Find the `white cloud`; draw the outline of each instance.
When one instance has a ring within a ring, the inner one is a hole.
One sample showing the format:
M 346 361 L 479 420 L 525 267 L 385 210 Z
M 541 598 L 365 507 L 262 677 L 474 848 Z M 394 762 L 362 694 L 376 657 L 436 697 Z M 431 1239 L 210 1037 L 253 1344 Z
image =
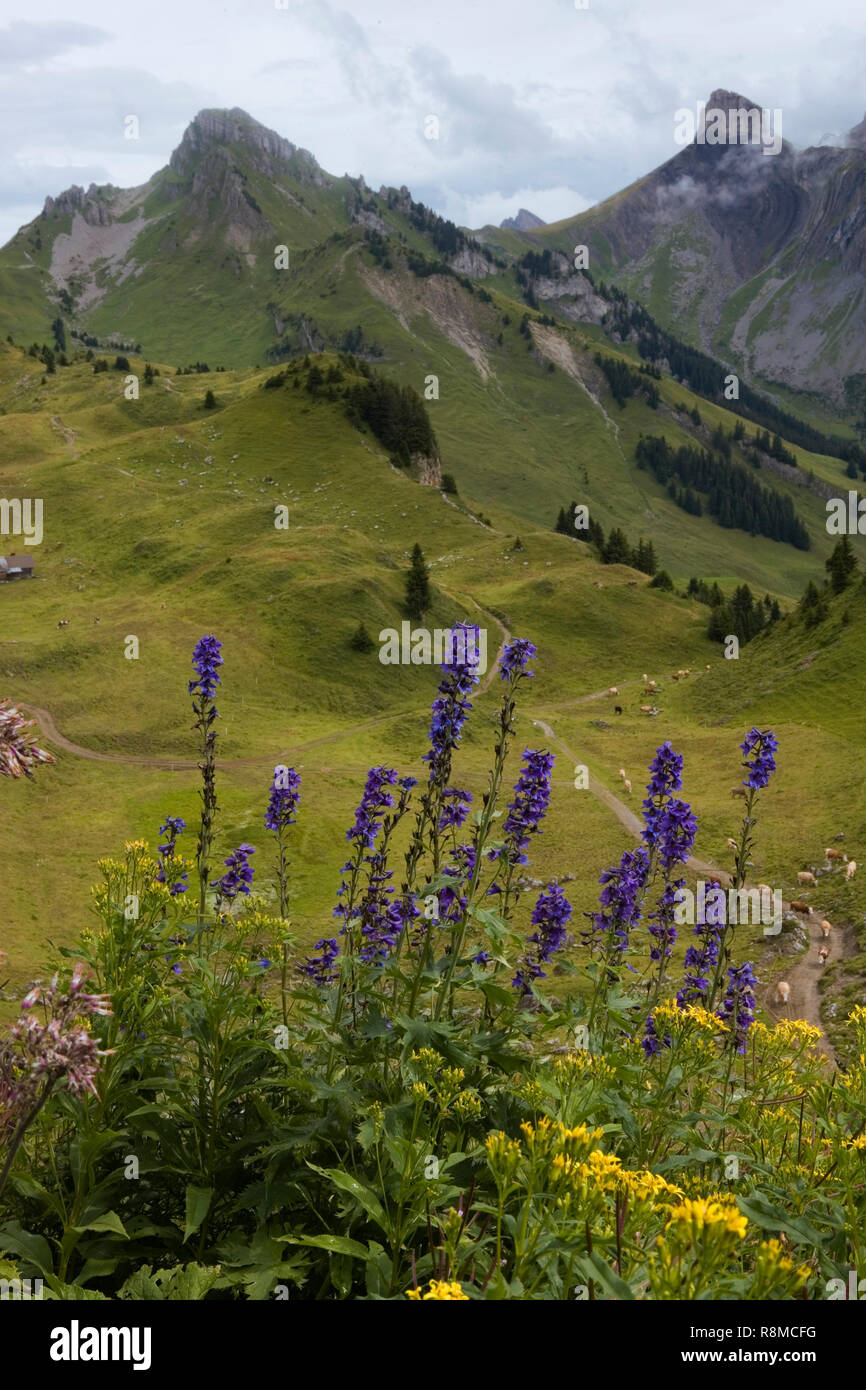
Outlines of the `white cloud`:
M 808 0 L 727 0 L 722 12 L 715 0 L 591 1 L 588 10 L 576 10 L 572 0 L 447 0 L 409 4 L 402 0 L 291 0 L 285 10 L 268 0 L 149 0 L 148 6 L 119 6 L 112 0 L 77 0 L 72 21 L 66 0 L 41 0 L 37 23 L 23 7 L 0 34 L 5 76 L 0 99 L 0 241 L 63 185 L 66 171 L 94 168 L 117 185 L 138 183 L 166 163 L 190 118 L 203 106 L 239 106 L 311 152 L 333 173 L 363 173 L 371 185 L 404 183 L 427 202 L 465 225 L 514 213 L 521 203 L 544 216 L 563 216 L 622 188 L 674 154 L 674 112 L 725 86 L 763 105 L 783 108 L 785 136 L 799 146 L 819 141 L 827 131 L 844 131 L 860 120 L 866 36 L 851 17 L 850 0 L 823 0 L 819 16 Z M 123 141 L 122 120 L 129 113 L 141 118 L 141 141 Z M 440 141 L 424 140 L 424 117 L 440 115 Z

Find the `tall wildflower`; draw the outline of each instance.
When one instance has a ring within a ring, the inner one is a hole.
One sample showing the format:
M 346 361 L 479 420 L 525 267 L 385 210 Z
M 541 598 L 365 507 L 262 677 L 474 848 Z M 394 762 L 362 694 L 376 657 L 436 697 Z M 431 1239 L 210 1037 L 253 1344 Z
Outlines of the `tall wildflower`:
M 478 625 L 460 621 L 449 630 L 444 659 L 441 667 L 442 677 L 432 707 L 429 748 L 422 758 L 429 766 L 428 779 L 417 811 L 415 832 L 406 856 L 404 893 L 412 892 L 419 862 L 429 838 L 434 874 L 439 871 L 440 836 L 446 830 L 463 824 L 472 798 L 468 792 L 449 787 L 453 754 L 460 742 L 462 731 L 472 707 L 468 697 L 481 678 L 478 669 L 480 653 Z
M 683 756 L 674 750 L 669 740 L 658 748 L 650 766 L 650 778 L 643 806 L 645 828 L 642 837 L 649 852 L 648 882 L 658 869 L 664 880 L 655 905 L 647 915 L 649 933 L 651 938 L 650 959 L 659 965 L 655 993 L 657 999 L 664 979 L 665 963 L 670 956 L 678 934 L 675 923 L 675 911 L 678 891 L 685 885 L 685 878 L 674 876 L 675 866 L 686 863 L 691 852 L 697 831 L 697 822 L 689 804 L 673 794 L 682 789 Z
M 287 837 L 290 826 L 295 824 L 300 795 L 300 776 L 294 768 L 277 765 L 274 771 L 264 822 L 266 828 L 274 833 L 277 844 L 277 875 L 280 903 L 280 916 L 283 923 L 278 932 L 280 955 L 281 983 L 281 996 L 283 1023 L 287 1023 L 288 1002 L 287 998 L 288 978 L 289 942 L 287 922 L 289 910 Z M 317 984 L 326 982 L 317 978 Z
M 463 895 L 465 902 L 452 945 L 448 968 L 436 1007 L 436 1018 L 440 1017 L 446 1005 L 450 1008 L 453 998 L 454 971 L 462 953 L 471 909 L 477 893 L 480 874 L 499 794 L 510 741 L 514 732 L 514 720 L 518 687 L 523 680 L 532 678 L 533 674 L 527 667 L 536 653 L 535 645 L 526 639 L 516 639 L 505 647 L 501 661 L 500 678 L 507 686 L 500 709 L 497 738 L 494 748 L 494 761 L 483 803 L 472 837 L 473 863 L 471 878 Z
M 542 965 L 548 963 L 553 955 L 563 947 L 567 933 L 567 924 L 572 914 L 572 907 L 558 885 L 552 885 L 538 896 L 531 920 L 536 929 L 528 939 L 529 948 L 520 963 L 512 984 L 524 997 L 531 994 L 531 983 L 546 976 Z
M 611 958 L 628 950 L 631 932 L 641 919 L 641 893 L 646 883 L 649 865 L 649 855 L 644 848 L 623 852 L 620 863 L 603 871 L 599 879 L 602 889 L 599 898 L 601 911 L 591 915 L 593 927 L 591 936 L 603 946 L 605 954 Z
M 289 827 L 296 822 L 296 813 L 300 797 L 300 776 L 294 768 L 276 765 L 264 820 L 265 827 L 275 834 L 278 850 L 278 880 L 280 895 L 280 915 L 287 919 L 289 909 L 288 886 L 288 864 L 286 838 Z
M 217 891 L 217 911 L 221 912 L 223 903 L 232 904 L 237 897 L 249 895 L 253 878 L 253 870 L 248 858 L 255 852 L 254 846 L 244 843 L 230 853 L 224 861 L 226 872 L 218 879 L 209 885 Z
M 554 754 L 526 749 L 523 756 L 523 766 L 515 788 L 515 798 L 509 805 L 502 831 L 505 842 L 501 849 L 489 851 L 488 858 L 505 867 L 504 884 L 494 881 L 487 893 L 500 895 L 499 910 L 502 916 L 508 917 L 515 868 L 528 862 L 526 850 L 533 835 L 540 833 L 540 824 L 546 813 L 550 797 L 550 780 L 554 763 Z
M 682 1009 L 691 1004 L 706 1004 L 713 976 L 719 961 L 721 943 L 725 929 L 725 920 L 708 920 L 696 924 L 694 934 L 698 939 L 698 943 L 687 948 L 684 960 L 684 983 L 676 998 L 677 1003 Z M 714 880 L 709 886 L 718 888 L 718 883 Z
M 717 1016 L 730 1030 L 730 1044 L 734 1051 L 742 1055 L 745 1051 L 748 1031 L 754 1021 L 756 1001 L 754 992 L 757 982 L 750 962 L 745 962 L 741 965 L 729 967 L 727 972 L 728 982 L 722 1004 Z
M 216 686 L 220 684 L 218 670 L 224 661 L 220 654 L 222 645 L 213 635 L 205 635 L 198 641 L 191 660 L 197 677 L 188 683 L 188 692 L 193 698 L 194 728 L 200 732 L 201 739 L 202 809 L 197 851 L 197 862 L 200 888 L 199 895 L 199 921 L 204 919 L 209 870 L 209 860 L 215 816 L 218 810 L 215 785 L 215 754 L 216 732 L 213 726 L 219 715 L 214 701 Z
M 34 728 L 34 722 L 25 718 L 17 707 L 6 700 L 0 700 L 0 774 L 14 778 L 33 778 L 35 767 L 41 763 L 53 763 L 55 759 L 52 754 L 44 750 L 33 742 L 30 730 Z
M 343 920 L 341 932 L 346 938 L 346 952 L 350 962 L 353 1011 L 355 1007 L 355 958 L 359 957 L 367 963 L 380 962 L 399 937 L 404 915 L 392 902 L 391 872 L 387 868 L 387 855 L 391 833 L 408 808 L 411 792 L 418 782 L 412 777 L 399 778 L 396 770 L 380 766 L 369 770 L 361 801 L 356 811 L 354 824 L 345 834 L 353 849 L 351 856 L 343 867 L 343 880 L 337 896 L 342 899 L 334 909 L 334 916 Z M 336 1010 L 339 1017 L 347 981 L 341 976 Z M 405 895 L 404 913 L 413 913 L 411 895 Z M 361 885 L 366 864 L 366 890 L 362 892 Z M 399 789 L 399 799 L 395 801 L 393 788 Z M 382 841 L 376 849 L 379 832 L 383 833 Z M 392 817 L 387 813 L 397 806 Z
M 318 955 L 309 957 L 298 967 L 301 973 L 317 985 L 321 987 L 332 983 L 337 976 L 334 968 L 339 952 L 339 946 L 336 938 L 322 938 L 317 941 L 315 948 Z
M 156 882 L 168 885 L 171 895 L 177 896 L 188 891 L 188 873 L 177 864 L 176 847 L 176 840 L 186 827 L 186 823 L 180 817 L 168 817 L 160 827 L 159 834 L 167 837 L 166 842 L 158 845 L 158 852 L 161 866 L 155 876 Z
M 60 993 L 57 974 L 45 990 L 37 984 L 25 997 L 21 1004 L 22 1015 L 0 1044 L 0 1150 L 6 1149 L 6 1158 L 0 1176 L 0 1195 L 26 1131 L 54 1089 L 63 1087 L 76 1099 L 96 1092 L 95 1081 L 101 1058 L 109 1054 L 100 1050 L 89 1028 L 89 1019 L 112 1013 L 106 996 L 83 993 L 84 966 L 75 964 L 67 993 Z M 40 1021 L 35 1012 L 37 1004 L 43 1008 L 44 1021 Z
M 743 823 L 738 837 L 734 844 L 734 869 L 731 886 L 736 891 L 744 886 L 751 862 L 754 828 L 756 823 L 755 804 L 758 793 L 767 786 L 776 768 L 775 755 L 778 749 L 778 741 L 771 730 L 761 730 L 753 726 L 740 746 L 744 756 L 742 762 L 746 773 L 742 783 L 747 789 Z M 721 993 L 723 973 L 730 963 L 731 955 L 730 940 L 734 926 L 728 923 L 722 935 L 719 954 L 708 998 L 708 1007 L 712 1008 Z

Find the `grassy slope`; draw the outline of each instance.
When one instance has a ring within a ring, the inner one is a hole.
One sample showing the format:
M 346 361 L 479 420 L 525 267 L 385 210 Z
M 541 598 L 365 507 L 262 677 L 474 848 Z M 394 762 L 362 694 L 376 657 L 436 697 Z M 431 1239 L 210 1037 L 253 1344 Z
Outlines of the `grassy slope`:
M 796 488 L 795 502 L 810 527 L 815 549 L 808 554 L 684 515 L 632 460 L 640 431 L 687 440 L 673 416 L 633 400 L 622 412 L 601 392 L 612 426 L 577 383 L 526 349 L 512 302 L 497 295 L 476 321 L 493 373 L 486 382 L 441 325 L 406 295 L 405 324 L 370 295 L 361 267 L 370 261 L 349 239 L 307 259 L 290 288 L 302 304 L 319 275 L 322 327 L 334 333 L 363 319 L 366 335 L 384 348 L 384 369 L 421 389 L 429 371 L 440 376 L 440 399 L 429 404 L 446 468 L 459 476 L 461 506 L 490 518 L 493 533 L 390 468 L 375 442 L 350 431 L 340 409 L 290 389 L 262 392 L 263 371 L 161 379 L 136 402 L 124 401 L 120 374 L 93 375 L 83 363 L 40 384 L 38 365 L 11 349 L 0 351 L 2 494 L 44 497 L 47 539 L 38 556 L 39 579 L 1 592 L 0 667 L 11 695 L 50 708 L 63 734 L 88 746 L 135 755 L 192 756 L 184 691 L 189 650 L 202 631 L 215 630 L 226 644 L 222 756 L 264 760 L 226 769 L 221 784 L 223 847 L 248 837 L 267 858 L 260 824 L 269 764 L 290 757 L 304 772 L 305 800 L 294 852 L 298 930 L 306 942 L 325 931 L 340 861 L 339 844 L 368 766 L 385 758 L 417 771 L 436 675 L 426 668 L 388 668 L 350 651 L 346 640 L 361 618 L 372 632 L 399 621 L 403 573 L 413 541 L 422 540 L 439 594 L 429 623 L 443 625 L 471 610 L 470 595 L 538 642 L 541 654 L 530 703 L 556 712 L 555 729 L 611 786 L 624 763 L 636 787 L 657 741 L 667 735 L 685 748 L 704 814 L 699 849 L 714 854 L 732 828 L 729 799 L 744 718 L 718 728 L 671 686 L 661 719 L 646 722 L 633 709 L 605 731 L 594 706 L 557 707 L 612 683 L 718 657 L 702 637 L 706 610 L 626 584 L 632 574 L 595 565 L 580 545 L 549 533 L 556 510 L 573 496 L 588 501 L 602 524 L 652 536 L 663 563 L 681 581 L 693 573 L 793 597 L 829 551 L 820 500 Z M 78 925 L 94 859 L 130 835 L 151 836 L 166 813 L 196 819 L 194 774 L 60 758 L 60 766 L 15 793 L 14 814 L 0 827 L 0 853 L 8 863 L 27 836 L 38 873 L 5 884 L 3 909 L 14 980 L 23 984 L 49 937 L 65 938 Z M 535 873 L 579 872 L 572 894 L 578 913 L 592 907 L 598 870 L 630 843 L 626 834 L 594 799 L 574 790 L 571 769 L 559 762 L 550 821 L 533 861 Z M 464 782 L 479 791 L 490 745 L 496 692 L 489 692 L 460 758 Z M 791 871 L 790 804 L 766 820 L 781 873 Z M 600 390 L 592 333 L 564 329 L 584 378 Z M 831 774 L 824 805 L 845 804 L 850 755 Z M 816 766 L 799 758 L 789 796 L 798 805 Z M 838 481 L 839 462 L 802 456 L 805 467 Z M 291 530 L 273 531 L 274 502 L 291 505 Z M 696 403 L 687 391 L 665 380 L 662 401 Z M 142 642 L 139 662 L 123 660 L 124 638 L 134 632 Z M 733 424 L 726 412 L 698 401 L 705 422 Z M 80 826 L 57 855 L 58 826 Z M 210 384 L 221 409 L 205 413 L 200 405 Z M 764 705 L 759 692 L 747 718 L 762 722 Z M 304 749 L 300 745 L 330 733 L 335 741 Z M 512 551 L 508 538 L 518 533 L 526 550 Z M 77 431 L 70 445 L 56 426 Z

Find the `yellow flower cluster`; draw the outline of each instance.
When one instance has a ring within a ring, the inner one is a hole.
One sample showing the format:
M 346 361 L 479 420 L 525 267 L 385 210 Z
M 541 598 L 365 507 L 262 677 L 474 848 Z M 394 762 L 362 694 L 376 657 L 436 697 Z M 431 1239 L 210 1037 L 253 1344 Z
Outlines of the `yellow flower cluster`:
M 614 1070 L 602 1055 L 596 1055 L 584 1049 L 555 1057 L 553 1064 L 558 1081 L 565 1086 L 587 1079 L 603 1083 L 612 1079 L 615 1074 Z
M 686 1230 L 695 1238 L 706 1231 L 718 1228 L 741 1239 L 745 1237 L 748 1224 L 747 1219 L 730 1198 L 722 1197 L 718 1200 L 696 1199 L 686 1198 L 680 1205 L 671 1208 L 668 1225 Z
M 421 1288 L 414 1288 L 407 1291 L 407 1298 L 416 1301 L 470 1301 L 464 1292 L 460 1283 L 455 1281 L 449 1281 L 431 1280 L 427 1292 L 423 1293 Z

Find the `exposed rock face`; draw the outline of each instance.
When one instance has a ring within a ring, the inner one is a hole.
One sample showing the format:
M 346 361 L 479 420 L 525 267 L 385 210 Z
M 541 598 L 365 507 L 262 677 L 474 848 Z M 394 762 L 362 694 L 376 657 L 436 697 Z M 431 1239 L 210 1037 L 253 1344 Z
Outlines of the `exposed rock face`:
M 530 231 L 538 227 L 546 225 L 543 220 L 529 210 L 521 208 L 515 218 L 506 218 L 500 224 L 500 228 L 522 231 Z
M 427 457 L 419 454 L 413 454 L 411 461 L 411 476 L 420 484 L 441 488 L 442 480 L 440 459 Z
M 557 278 L 541 277 L 532 281 L 532 290 L 538 299 L 553 306 L 564 317 L 577 321 L 600 324 L 610 307 L 608 301 L 596 293 L 588 279 L 582 273 L 576 272 Z
M 293 161 L 293 173 L 322 187 L 330 182 L 313 156 L 255 120 L 238 107 L 230 110 L 208 109 L 200 111 L 185 131 L 180 144 L 171 156 L 170 167 L 181 176 L 188 175 L 202 154 L 233 144 L 241 144 L 258 155 L 256 162 L 263 171 L 273 173 L 281 165 Z
M 106 196 L 115 190 L 109 185 L 103 190 L 98 189 L 92 182 L 86 192 L 81 186 L 73 185 L 55 198 L 46 197 L 43 209 L 43 216 L 64 215 L 80 213 L 86 222 L 94 226 L 107 226 L 112 220 Z
M 368 209 L 360 208 L 352 214 L 352 219 L 353 223 L 364 226 L 379 233 L 382 236 L 388 235 L 388 227 L 381 217 L 376 213 Z
M 468 246 L 461 249 L 449 262 L 449 267 L 458 273 L 473 278 L 483 278 L 491 273 L 494 267 L 485 255 L 473 248 Z

